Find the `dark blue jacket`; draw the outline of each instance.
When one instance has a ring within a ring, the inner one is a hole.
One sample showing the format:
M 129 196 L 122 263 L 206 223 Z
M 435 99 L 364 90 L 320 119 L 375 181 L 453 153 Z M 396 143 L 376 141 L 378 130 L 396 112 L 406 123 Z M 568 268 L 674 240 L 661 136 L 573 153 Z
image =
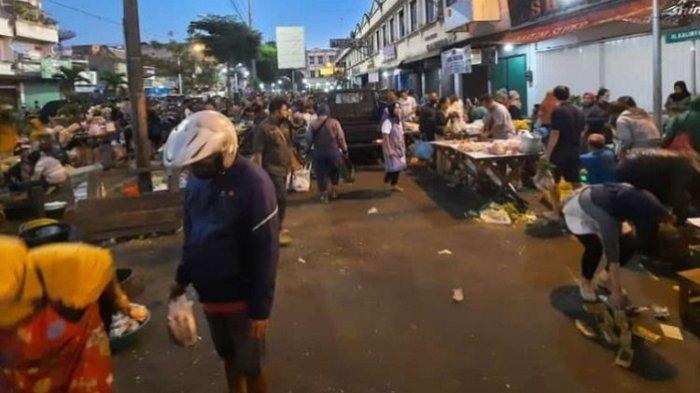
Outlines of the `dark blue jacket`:
M 187 186 L 184 216 L 184 243 L 182 261 L 177 271 L 176 281 L 183 285 L 192 284 L 197 291 L 201 302 L 207 303 L 248 302 L 248 316 L 253 319 L 267 319 L 270 313 L 274 292 L 279 249 L 278 238 L 279 231 L 278 212 L 275 189 L 268 175 L 258 166 L 243 157 L 238 157 L 232 166 L 223 175 L 211 180 L 204 180 L 191 176 Z

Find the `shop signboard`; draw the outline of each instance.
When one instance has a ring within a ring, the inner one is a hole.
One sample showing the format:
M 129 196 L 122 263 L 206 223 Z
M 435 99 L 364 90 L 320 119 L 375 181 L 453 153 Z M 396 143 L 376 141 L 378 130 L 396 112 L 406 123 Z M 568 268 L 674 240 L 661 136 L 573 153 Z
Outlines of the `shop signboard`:
M 692 40 L 700 39 L 700 26 L 695 28 L 682 30 L 680 31 L 670 32 L 666 34 L 666 43 L 675 43 Z
M 509 8 L 511 19 L 511 25 L 515 27 L 535 21 L 547 17 L 560 15 L 590 7 L 606 3 L 610 3 L 617 0 L 569 0 L 565 1 L 549 0 L 508 0 Z
M 305 27 L 289 26 L 285 27 L 279 26 L 276 29 L 277 54 L 279 69 L 302 69 L 306 67 Z
M 377 72 L 370 72 L 368 76 L 368 82 L 371 83 L 378 83 L 379 81 L 379 73 Z
M 53 79 L 55 75 L 61 73 L 61 67 L 72 69 L 72 62 L 68 60 L 45 59 L 41 61 L 41 75 L 42 79 Z
M 397 58 L 397 53 L 396 46 L 392 44 L 386 46 L 384 46 L 382 50 L 384 61 L 386 62 L 394 60 Z
M 443 72 L 444 75 L 449 75 L 471 73 L 471 46 L 467 46 L 463 48 L 456 48 L 443 52 L 441 56 Z
M 349 48 L 354 46 L 356 40 L 349 38 L 345 38 L 341 39 L 330 39 L 330 46 L 331 48 L 340 49 L 344 49 Z
M 330 77 L 334 75 L 335 73 L 335 68 L 332 66 L 328 67 L 322 67 L 320 70 L 320 75 L 323 77 Z
M 445 0 L 445 27 L 446 31 L 451 31 L 464 26 L 472 22 L 492 22 L 500 20 L 500 5 L 498 1 L 488 0 Z

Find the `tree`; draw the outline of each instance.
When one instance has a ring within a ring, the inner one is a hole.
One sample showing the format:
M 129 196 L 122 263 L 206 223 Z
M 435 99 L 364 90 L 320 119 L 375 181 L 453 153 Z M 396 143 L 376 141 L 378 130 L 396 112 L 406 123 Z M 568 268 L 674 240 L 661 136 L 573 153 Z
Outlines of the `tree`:
M 271 83 L 276 81 L 280 75 L 277 60 L 277 49 L 275 41 L 270 41 L 261 46 L 258 52 L 257 59 L 257 76 L 260 82 Z
M 205 44 L 204 55 L 212 56 L 221 63 L 228 64 L 247 63 L 256 58 L 261 41 L 261 33 L 252 29 L 245 23 L 233 16 L 207 15 L 190 23 L 188 31 L 193 41 Z
M 54 74 L 54 78 L 59 80 L 60 88 L 64 95 L 68 96 L 73 94 L 75 91 L 75 84 L 78 82 L 82 82 L 91 83 L 91 81 L 80 74 L 83 70 L 80 68 L 70 68 L 62 66 L 61 65 L 59 73 Z
M 100 81 L 104 82 L 106 86 L 108 91 L 118 94 L 123 86 L 127 84 L 124 73 L 119 73 L 111 71 L 105 71 L 100 74 Z

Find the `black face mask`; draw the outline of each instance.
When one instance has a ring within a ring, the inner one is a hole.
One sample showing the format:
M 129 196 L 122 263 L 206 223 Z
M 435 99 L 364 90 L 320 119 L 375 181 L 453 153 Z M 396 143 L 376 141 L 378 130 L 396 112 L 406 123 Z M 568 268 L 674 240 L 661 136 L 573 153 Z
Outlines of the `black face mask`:
M 191 170 L 194 175 L 198 178 L 203 180 L 212 179 L 223 172 L 224 172 L 223 157 L 221 154 L 217 154 L 217 155 L 210 157 L 195 163 L 191 165 Z

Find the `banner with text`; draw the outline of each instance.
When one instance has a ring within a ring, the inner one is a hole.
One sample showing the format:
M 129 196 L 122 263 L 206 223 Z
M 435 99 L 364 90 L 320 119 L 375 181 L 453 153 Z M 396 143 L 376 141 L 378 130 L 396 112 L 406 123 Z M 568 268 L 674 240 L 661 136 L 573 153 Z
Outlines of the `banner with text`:
M 471 46 L 467 46 L 463 48 L 456 48 L 443 52 L 441 55 L 443 74 L 448 75 L 470 73 L 472 72 L 471 63 Z

